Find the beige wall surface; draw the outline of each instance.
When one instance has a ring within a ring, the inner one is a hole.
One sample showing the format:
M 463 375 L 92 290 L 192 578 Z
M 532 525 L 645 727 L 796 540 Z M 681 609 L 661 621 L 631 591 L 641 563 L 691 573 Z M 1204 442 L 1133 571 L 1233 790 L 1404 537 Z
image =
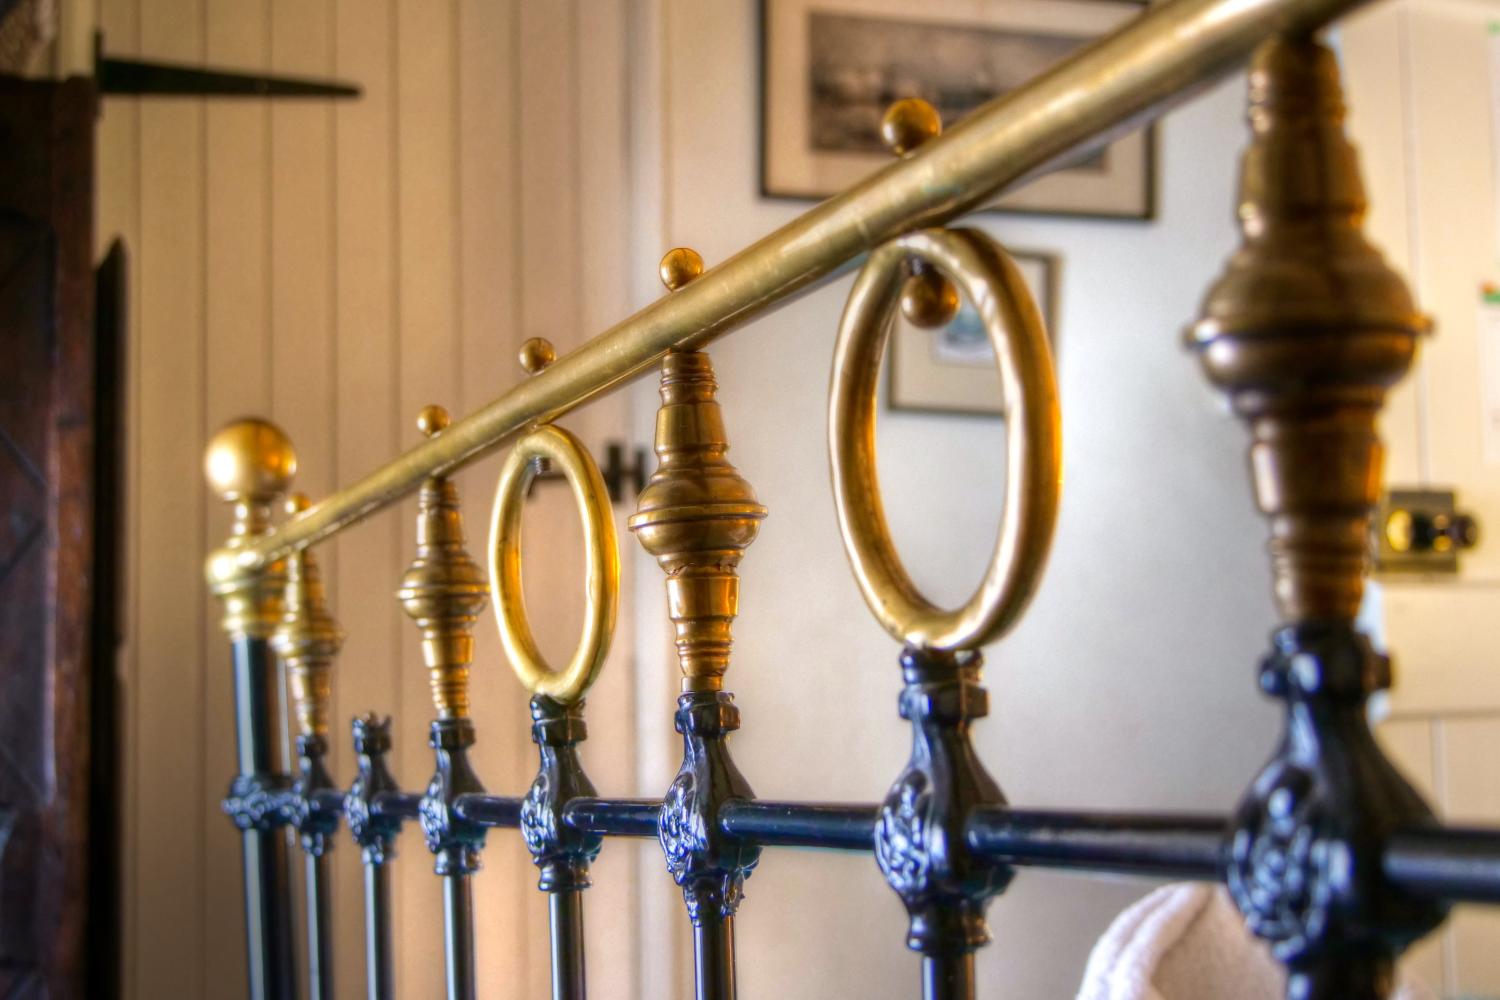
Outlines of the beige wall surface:
M 100 126 L 99 228 L 101 243 L 120 235 L 130 251 L 129 492 L 129 644 L 121 666 L 125 692 L 126 995 L 143 999 L 239 996 L 245 969 L 238 838 L 218 807 L 234 766 L 228 653 L 200 579 L 203 554 L 226 534 L 226 512 L 202 490 L 201 447 L 216 427 L 240 414 L 267 414 L 290 432 L 300 456 L 299 488 L 318 498 L 416 443 L 415 412 L 430 401 L 461 413 L 477 408 L 519 378 L 514 349 L 526 336 L 546 335 L 565 351 L 624 310 L 627 286 L 625 4 L 585 0 L 538 4 L 489 0 L 102 0 L 98 15 L 110 51 L 181 62 L 356 81 L 365 95 L 350 103 L 177 99 L 106 99 Z M 392 594 L 414 550 L 411 501 L 319 549 L 335 612 L 350 634 L 335 677 L 333 773 L 341 784 L 353 777 L 346 720 L 369 709 L 395 716 L 393 767 L 405 788 L 422 788 L 432 768 L 425 730 L 432 709 L 415 637 Z M 545 905 L 517 835 L 493 836 L 476 887 L 482 996 L 540 995 L 546 983 Z M 479 773 L 494 791 L 519 794 L 535 769 L 523 694 L 506 669 L 487 613 L 473 682 Z M 402 836 L 396 881 L 398 996 L 416 998 L 442 995 L 440 887 L 414 824 Z M 580 578 L 576 521 L 563 492 L 540 490 L 526 520 L 533 607 L 570 609 L 538 616 L 546 649 L 571 648 Z M 598 687 L 590 720 L 595 741 L 611 748 L 590 758 L 598 785 L 622 795 L 631 775 L 629 643 Z M 338 996 L 361 995 L 364 976 L 358 853 L 344 842 L 335 849 Z M 631 922 L 596 920 L 590 925 L 593 964 L 619 974 L 596 982 L 598 996 L 631 996 L 635 949 Z M 633 844 L 605 852 L 592 902 L 599 912 L 628 908 L 638 853 Z M 472 555 L 481 559 L 496 465 L 491 459 L 462 475 Z M 614 400 L 565 422 L 595 446 L 618 434 L 622 404 Z

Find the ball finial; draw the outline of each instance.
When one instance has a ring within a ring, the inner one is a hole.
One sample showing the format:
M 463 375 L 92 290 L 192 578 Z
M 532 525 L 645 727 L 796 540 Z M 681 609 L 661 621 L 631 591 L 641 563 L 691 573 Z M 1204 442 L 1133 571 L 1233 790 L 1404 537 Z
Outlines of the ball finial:
M 914 326 L 924 329 L 936 329 L 947 325 L 956 315 L 960 304 L 958 292 L 952 281 L 932 267 L 924 267 L 907 279 L 903 286 L 900 299 L 900 307 L 903 314 Z
M 523 370 L 529 375 L 535 375 L 556 361 L 556 352 L 550 341 L 541 337 L 532 337 L 523 343 L 518 353 L 518 360 Z
M 247 418 L 230 423 L 218 431 L 209 441 L 205 456 L 205 473 L 210 488 L 226 502 L 252 501 L 268 502 L 286 491 L 296 471 L 297 461 L 290 441 L 282 430 L 268 421 Z
M 659 270 L 660 279 L 669 291 L 676 291 L 697 278 L 703 273 L 704 265 L 702 258 L 696 251 L 686 247 L 679 247 L 671 250 L 661 259 Z
M 430 404 L 420 411 L 417 418 L 417 427 L 423 435 L 429 438 L 435 438 L 451 424 L 451 418 L 445 408 L 436 404 Z
M 895 155 L 904 157 L 942 132 L 942 122 L 938 111 L 928 102 L 919 98 L 906 98 L 895 102 L 887 109 L 881 121 L 880 132 L 883 143 Z

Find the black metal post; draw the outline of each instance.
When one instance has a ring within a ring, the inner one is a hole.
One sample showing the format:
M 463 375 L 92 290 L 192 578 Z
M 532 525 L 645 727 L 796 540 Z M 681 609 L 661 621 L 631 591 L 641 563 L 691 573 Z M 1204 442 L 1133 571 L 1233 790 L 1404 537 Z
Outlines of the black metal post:
M 602 836 L 573 829 L 565 823 L 565 808 L 570 801 L 582 798 L 592 799 L 597 793 L 583 769 L 578 748 L 587 735 L 582 700 L 567 705 L 543 694 L 531 699 L 532 736 L 539 753 L 539 770 L 519 809 L 519 823 L 526 845 L 539 871 L 538 888 L 549 894 L 552 971 L 552 995 L 555 1000 L 583 1000 L 586 994 L 582 892 L 591 885 L 590 865 L 602 846 Z
M 905 684 L 900 700 L 900 714 L 911 723 L 913 742 L 908 764 L 883 801 L 875 834 L 875 856 L 889 884 L 901 898 L 910 915 L 908 946 L 922 955 L 925 1000 L 970 1000 L 974 995 L 972 952 L 990 940 L 985 915 L 989 899 L 1006 888 L 1014 872 L 1008 865 L 970 848 L 965 829 L 970 813 L 984 806 L 1002 806 L 1006 803 L 996 783 L 983 768 L 970 741 L 970 722 L 987 714 L 987 693 L 980 683 L 982 660 L 976 651 L 947 652 L 907 647 L 900 657 Z
M 670 872 L 681 889 L 694 930 L 696 991 L 699 1000 L 728 1000 L 735 995 L 734 930 L 733 917 L 742 898 L 744 882 L 759 861 L 760 847 L 727 834 L 720 825 L 720 810 L 731 801 L 752 800 L 754 793 L 728 753 L 727 737 L 740 726 L 740 713 L 728 691 L 691 691 L 680 696 L 674 719 L 676 729 L 683 735 L 684 755 L 678 774 L 661 805 L 658 832 Z
M 386 864 L 367 861 L 364 865 L 367 993 L 369 1000 L 394 1000 L 394 975 L 391 946 L 390 872 Z
M 403 817 L 416 815 L 419 799 L 399 792 L 398 785 L 385 764 L 385 755 L 391 747 L 390 720 L 370 714 L 352 721 L 353 742 L 358 761 L 356 778 L 344 801 L 346 822 L 355 842 L 361 847 L 364 867 L 367 989 L 368 1000 L 393 1000 L 394 990 L 389 864 L 394 855 L 393 846 Z
M 957 952 L 924 956 L 922 966 L 924 1000 L 965 1000 L 975 995 L 974 952 L 969 950 Z
M 335 1000 L 333 973 L 334 969 L 330 872 L 326 853 L 309 853 L 305 854 L 307 924 L 309 965 L 308 972 L 310 1000 Z
M 447 993 L 449 1000 L 472 1000 L 476 995 L 472 893 L 470 875 L 466 872 L 443 875 L 445 927 L 445 949 Z
M 454 805 L 462 795 L 482 795 L 485 791 L 470 763 L 466 750 L 476 741 L 472 721 L 466 717 L 438 719 L 431 724 L 429 743 L 435 751 L 436 769 L 419 807 L 419 817 L 429 848 L 434 856 L 436 873 L 443 878 L 444 892 L 446 977 L 449 1000 L 472 1000 L 476 992 L 471 874 L 477 871 L 486 828 L 463 818 Z
M 334 999 L 333 923 L 327 852 L 331 849 L 341 812 L 342 796 L 334 786 L 322 762 L 328 747 L 322 735 L 304 734 L 297 738 L 299 775 L 290 794 L 286 796 L 283 812 L 298 834 L 305 856 L 305 899 L 307 924 L 309 1000 L 330 1000 Z
M 549 910 L 551 934 L 551 980 L 553 1000 L 584 1000 L 586 992 L 585 956 L 582 888 L 555 891 L 549 894 Z
M 734 915 L 716 911 L 700 914 L 694 925 L 695 987 L 696 1000 L 734 1000 L 736 993 L 735 957 L 734 948 Z
M 266 639 L 241 635 L 232 639 L 238 770 L 223 808 L 242 832 L 248 959 L 249 994 L 252 1000 L 295 1000 L 290 886 L 287 837 L 280 828 L 283 821 L 280 797 L 289 784 L 280 757 L 282 720 L 276 663 Z

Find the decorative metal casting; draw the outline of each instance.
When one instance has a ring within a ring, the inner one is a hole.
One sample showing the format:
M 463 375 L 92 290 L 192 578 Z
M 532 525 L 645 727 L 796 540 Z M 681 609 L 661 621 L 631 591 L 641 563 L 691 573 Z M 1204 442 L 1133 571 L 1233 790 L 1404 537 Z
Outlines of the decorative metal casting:
M 1428 327 L 1403 283 L 1361 234 L 1365 204 L 1332 56 L 1312 34 L 1358 0 L 1166 0 L 1043 78 L 985 107 L 947 136 L 930 106 L 898 101 L 881 129 L 898 160 L 711 271 L 691 249 L 673 249 L 660 264 L 667 296 L 563 358 L 538 338 L 520 351 L 527 382 L 458 424 L 431 406 L 418 421 L 430 440 L 357 484 L 270 527 L 271 504 L 288 489 L 296 462 L 285 436 L 262 420 L 231 424 L 209 444 L 209 484 L 236 509 L 232 538 L 208 560 L 209 585 L 223 601 L 235 672 L 238 768 L 225 808 L 243 834 L 252 997 L 295 997 L 285 824 L 298 831 L 306 859 L 311 996 L 334 996 L 325 869 L 340 815 L 364 856 L 369 996 L 393 995 L 389 868 L 404 820 L 418 819 L 444 885 L 448 996 L 476 993 L 471 881 L 489 828 L 519 829 L 550 902 L 554 998 L 584 998 L 583 894 L 605 837 L 656 837 L 694 929 L 696 996 L 716 1000 L 735 996 L 734 917 L 765 849 L 792 846 L 869 852 L 907 909 L 927 1000 L 975 996 L 974 951 L 987 943 L 986 909 L 1028 865 L 1226 882 L 1249 925 L 1287 966 L 1292 1000 L 1375 1000 L 1390 994 L 1395 959 L 1460 901 L 1500 902 L 1500 831 L 1445 827 L 1380 752 L 1366 721 L 1366 699 L 1389 683 L 1389 666 L 1354 627 L 1381 472 L 1375 417 Z M 1286 703 L 1285 739 L 1232 816 L 1036 812 L 1011 807 L 975 753 L 969 729 L 988 712 L 980 651 L 1015 625 L 1040 582 L 1058 512 L 1062 440 L 1055 377 L 1042 319 L 1006 250 L 978 230 L 941 228 L 1032 171 L 1107 130 L 1158 113 L 1173 96 L 1242 64 L 1251 54 L 1249 147 L 1242 166 L 1242 246 L 1210 293 L 1187 341 L 1250 430 L 1255 497 L 1270 523 L 1274 589 L 1284 619 L 1260 672 L 1262 690 Z M 738 604 L 738 566 L 768 512 L 731 463 L 712 364 L 701 349 L 718 336 L 866 252 L 839 329 L 830 379 L 829 447 L 839 528 L 856 578 L 873 615 L 899 645 L 901 715 L 912 724 L 912 753 L 882 802 L 850 805 L 758 801 L 728 752 L 741 716 L 725 683 Z M 895 310 L 922 327 L 947 323 L 966 296 L 994 346 L 1006 407 L 1008 476 L 996 546 L 979 588 L 959 609 L 941 609 L 921 594 L 904 571 L 884 520 L 875 467 L 876 379 Z M 584 771 L 584 696 L 606 662 L 618 603 L 619 559 L 607 488 L 588 450 L 553 421 L 599 392 L 659 365 L 658 460 L 628 527 L 663 570 L 682 683 L 673 718 L 684 743 L 680 771 L 659 799 L 601 798 Z M 433 693 L 435 773 L 424 793 L 400 790 L 386 766 L 391 724 L 370 715 L 352 722 L 358 774 L 342 796 L 325 769 L 332 663 L 343 637 L 328 611 L 311 546 L 410 493 L 418 492 L 417 552 L 397 595 L 419 628 Z M 525 495 L 538 474 L 566 481 L 581 511 L 587 555 L 585 628 L 572 658 L 557 669 L 538 653 L 521 596 L 520 528 Z M 467 756 L 477 736 L 468 701 L 473 628 L 488 593 L 507 658 L 530 696 L 539 771 L 524 796 L 487 795 Z M 488 539 L 488 579 L 466 552 L 454 470 L 507 443 Z M 287 668 L 299 731 L 296 779 L 281 759 L 276 655 Z

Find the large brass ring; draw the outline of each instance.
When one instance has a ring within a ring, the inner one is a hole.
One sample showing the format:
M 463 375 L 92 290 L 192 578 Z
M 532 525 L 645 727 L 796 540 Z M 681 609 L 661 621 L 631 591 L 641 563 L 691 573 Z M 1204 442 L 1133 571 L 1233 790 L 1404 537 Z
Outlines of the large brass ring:
M 577 702 L 593 683 L 608 653 L 617 612 L 619 570 L 618 551 L 608 492 L 594 461 L 575 435 L 549 424 L 531 432 L 514 446 L 501 470 L 490 524 L 490 588 L 503 648 L 522 684 L 533 694 L 545 695 L 563 703 Z M 522 511 L 527 487 L 539 460 L 545 460 L 566 478 L 579 509 L 586 560 L 586 611 L 582 635 L 568 665 L 560 671 L 551 669 L 539 651 L 527 617 L 522 586 L 520 548 Z
M 840 531 L 863 596 L 881 625 L 897 640 L 929 649 L 950 650 L 978 647 L 1004 634 L 1016 621 L 1038 583 L 1050 545 L 1058 504 L 1061 472 L 1060 423 L 1055 377 L 1047 336 L 1040 314 L 1014 261 L 988 237 L 974 230 L 929 230 L 911 234 L 878 247 L 858 275 L 840 324 L 831 379 L 829 441 L 832 477 Z M 1007 469 L 1003 516 L 993 553 L 980 587 L 960 609 L 944 611 L 919 593 L 897 555 L 884 515 L 876 472 L 876 410 L 878 374 L 910 258 L 922 259 L 952 279 L 977 310 L 995 352 L 1004 399 Z

